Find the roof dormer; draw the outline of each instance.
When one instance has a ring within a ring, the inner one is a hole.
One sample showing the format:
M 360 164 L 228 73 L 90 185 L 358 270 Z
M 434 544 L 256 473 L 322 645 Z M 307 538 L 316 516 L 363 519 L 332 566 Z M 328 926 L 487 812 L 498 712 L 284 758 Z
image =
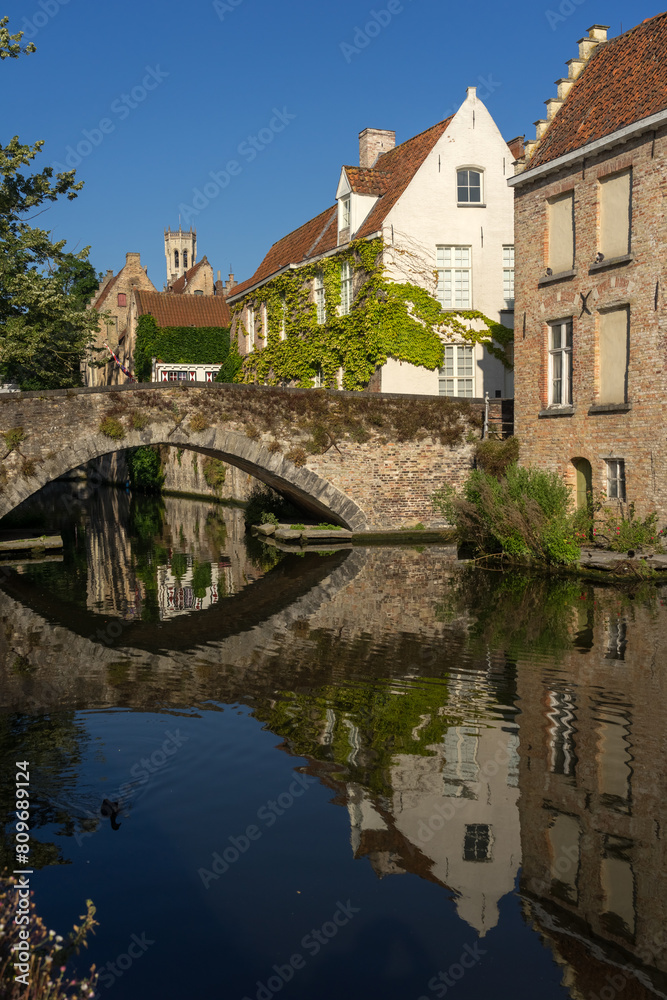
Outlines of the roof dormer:
M 387 174 L 380 169 L 349 166 L 343 166 L 336 195 L 338 206 L 338 245 L 348 242 L 361 226 L 378 200 L 387 191 Z

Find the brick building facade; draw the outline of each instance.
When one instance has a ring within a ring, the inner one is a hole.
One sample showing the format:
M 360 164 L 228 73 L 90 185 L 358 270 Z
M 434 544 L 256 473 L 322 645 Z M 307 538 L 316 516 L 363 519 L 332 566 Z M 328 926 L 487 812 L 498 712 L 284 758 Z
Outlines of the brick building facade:
M 665 308 L 667 227 L 663 205 L 667 156 L 667 15 L 661 14 L 607 42 L 607 28 L 595 24 L 579 43 L 579 57 L 568 61 L 569 77 L 558 82 L 558 96 L 547 101 L 548 120 L 536 122 L 537 134 L 508 184 L 514 189 L 516 257 L 515 423 L 523 463 L 557 470 L 567 478 L 581 506 L 590 492 L 602 491 L 610 500 L 634 502 L 641 513 L 654 509 L 667 517 L 667 437 L 662 416 L 666 389 Z

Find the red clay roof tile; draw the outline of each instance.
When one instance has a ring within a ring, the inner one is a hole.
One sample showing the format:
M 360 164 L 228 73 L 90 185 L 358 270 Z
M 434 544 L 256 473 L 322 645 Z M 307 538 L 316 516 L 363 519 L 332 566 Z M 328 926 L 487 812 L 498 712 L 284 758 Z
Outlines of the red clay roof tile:
M 195 264 L 171 285 L 170 290 L 173 294 L 183 294 L 187 284 L 189 284 L 199 269 L 205 264 L 209 263 L 205 255 L 200 261 Z
M 661 13 L 597 47 L 543 136 L 526 170 L 540 166 L 667 108 L 667 13 Z
M 206 327 L 229 327 L 231 320 L 231 314 L 225 299 L 221 296 L 174 295 L 169 292 L 153 292 L 134 289 L 135 297 L 139 315 L 152 314 L 159 327 L 176 327 L 183 326 Z

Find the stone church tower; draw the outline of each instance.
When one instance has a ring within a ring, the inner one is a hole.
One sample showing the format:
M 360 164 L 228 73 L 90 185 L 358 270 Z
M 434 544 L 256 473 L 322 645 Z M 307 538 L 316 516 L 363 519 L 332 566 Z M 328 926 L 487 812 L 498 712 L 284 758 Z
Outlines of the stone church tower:
M 167 287 L 171 285 L 196 263 L 196 230 L 182 231 L 180 225 L 178 231 L 165 230 L 164 235 L 167 278 Z

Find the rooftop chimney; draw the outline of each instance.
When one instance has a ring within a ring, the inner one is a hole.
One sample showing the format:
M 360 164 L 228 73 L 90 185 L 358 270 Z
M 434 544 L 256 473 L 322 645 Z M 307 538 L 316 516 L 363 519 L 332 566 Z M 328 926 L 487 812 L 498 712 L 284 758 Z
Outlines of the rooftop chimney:
M 360 167 L 365 168 L 370 168 L 374 165 L 379 155 L 394 148 L 396 144 L 396 136 L 395 131 L 366 128 L 359 135 L 360 161 Z

